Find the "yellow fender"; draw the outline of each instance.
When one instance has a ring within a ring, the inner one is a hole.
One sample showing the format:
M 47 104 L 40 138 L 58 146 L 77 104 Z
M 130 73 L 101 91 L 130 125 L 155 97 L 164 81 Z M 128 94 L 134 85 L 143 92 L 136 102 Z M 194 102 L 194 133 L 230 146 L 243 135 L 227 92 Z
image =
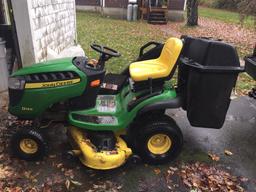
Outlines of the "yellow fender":
M 79 156 L 81 162 L 86 166 L 94 169 L 105 170 L 116 168 L 120 166 L 125 163 L 127 158 L 132 154 L 132 149 L 128 148 L 124 140 L 117 136 L 117 140 L 116 149 L 115 151 L 105 151 L 97 152 L 95 148 L 88 138 L 86 138 L 86 136 L 82 130 L 72 126 L 73 127 L 69 127 L 70 132 L 72 137 L 75 142 L 79 147 L 81 151 L 80 155 Z

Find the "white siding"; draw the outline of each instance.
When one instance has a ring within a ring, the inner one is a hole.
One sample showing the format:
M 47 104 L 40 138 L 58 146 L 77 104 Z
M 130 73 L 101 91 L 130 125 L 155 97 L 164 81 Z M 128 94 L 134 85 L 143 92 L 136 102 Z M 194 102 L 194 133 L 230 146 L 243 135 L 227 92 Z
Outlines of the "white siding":
M 23 66 L 30 65 L 35 62 L 43 61 L 46 60 L 47 54 L 47 46 L 53 50 L 58 53 L 71 46 L 75 44 L 76 38 L 76 21 L 75 4 L 75 0 L 12 0 L 13 6 L 13 10 L 16 23 L 19 43 L 23 62 Z M 20 27 L 22 28 L 26 27 L 28 29 L 19 29 Z M 27 33 L 28 35 L 30 39 L 27 38 Z M 30 50 L 25 51 L 27 48 Z

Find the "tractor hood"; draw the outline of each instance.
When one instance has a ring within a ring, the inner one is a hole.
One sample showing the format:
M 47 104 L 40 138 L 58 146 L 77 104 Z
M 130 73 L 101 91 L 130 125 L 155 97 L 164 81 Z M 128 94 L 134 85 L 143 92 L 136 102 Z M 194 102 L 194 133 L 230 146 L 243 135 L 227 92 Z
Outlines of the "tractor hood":
M 13 73 L 9 81 L 9 112 L 21 119 L 33 119 L 44 115 L 48 110 L 53 111 L 54 105 L 55 104 L 65 103 L 65 109 L 67 110 L 87 109 L 95 106 L 96 102 L 96 98 L 105 74 L 105 70 L 91 68 L 85 65 L 87 61 L 87 57 L 76 57 L 74 58 L 67 58 L 48 61 L 37 64 L 27 67 L 25 67 Z M 99 82 L 96 85 L 95 82 Z
M 66 58 L 64 59 L 60 59 L 44 62 L 23 68 L 13 73 L 9 81 L 9 112 L 14 115 L 22 119 L 32 119 L 40 115 L 48 108 L 54 104 L 60 102 L 66 101 L 72 98 L 81 96 L 85 90 L 87 83 L 87 75 L 83 72 L 73 64 L 73 58 Z
M 12 74 L 12 77 L 16 76 L 20 76 L 32 74 L 39 73 L 49 72 L 62 71 L 70 71 L 74 70 L 75 67 L 72 62 L 73 60 L 73 58 L 64 58 L 60 59 L 52 60 L 35 64 L 34 64 L 31 66 L 25 67 L 17 71 Z

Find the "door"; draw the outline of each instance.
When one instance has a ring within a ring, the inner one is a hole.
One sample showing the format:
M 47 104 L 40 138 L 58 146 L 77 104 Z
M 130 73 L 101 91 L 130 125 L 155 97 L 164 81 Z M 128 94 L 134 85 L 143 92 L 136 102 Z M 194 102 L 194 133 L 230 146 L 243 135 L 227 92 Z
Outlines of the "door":
M 168 0 L 149 0 L 150 2 L 151 7 L 154 8 L 167 8 Z

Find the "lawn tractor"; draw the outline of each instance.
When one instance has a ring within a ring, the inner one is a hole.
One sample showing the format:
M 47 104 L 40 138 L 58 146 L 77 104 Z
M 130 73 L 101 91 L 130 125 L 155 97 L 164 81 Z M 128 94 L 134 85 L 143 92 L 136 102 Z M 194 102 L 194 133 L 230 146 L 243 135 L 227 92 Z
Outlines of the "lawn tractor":
M 145 163 L 154 164 L 161 164 L 174 159 L 180 153 L 183 143 L 183 137 L 180 129 L 173 119 L 165 114 L 166 109 L 182 108 L 187 111 L 187 116 L 191 125 L 197 127 L 222 128 L 230 102 L 230 96 L 238 75 L 243 70 L 240 66 L 238 55 L 234 47 L 222 41 L 208 38 L 198 38 L 187 36 L 179 38 L 170 38 L 164 43 L 150 42 L 141 47 L 138 59 L 132 63 L 119 74 L 106 73 L 105 66 L 106 62 L 113 57 L 120 57 L 121 55 L 118 51 L 99 44 L 92 44 L 91 48 L 100 54 L 98 60 L 81 57 L 68 58 L 49 61 L 22 68 L 11 75 L 9 82 L 9 112 L 21 120 L 29 120 L 33 122 L 32 127 L 19 129 L 13 136 L 11 140 L 11 147 L 14 154 L 21 159 L 30 160 L 38 160 L 43 158 L 47 150 L 47 141 L 41 130 L 46 127 L 50 129 L 55 122 L 63 122 L 67 127 L 67 136 L 73 149 L 67 153 L 79 158 L 85 166 L 95 169 L 106 170 L 116 168 L 124 164 L 128 159 L 136 156 L 141 158 Z M 178 86 L 172 85 L 171 81 L 177 68 L 178 74 Z

